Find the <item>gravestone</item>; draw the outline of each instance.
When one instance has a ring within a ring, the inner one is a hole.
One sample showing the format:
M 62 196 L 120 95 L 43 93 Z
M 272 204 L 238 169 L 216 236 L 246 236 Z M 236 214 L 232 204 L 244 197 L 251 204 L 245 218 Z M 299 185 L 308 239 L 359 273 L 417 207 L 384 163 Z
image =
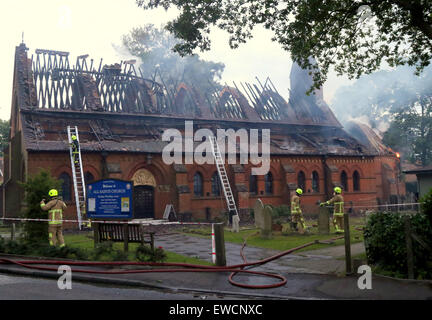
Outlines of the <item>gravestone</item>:
M 264 207 L 262 201 L 259 199 L 257 199 L 257 200 L 254 207 L 254 212 L 255 226 L 258 228 L 262 228 L 264 222 L 263 219 L 263 213 Z
M 271 238 L 272 234 L 272 208 L 269 206 L 265 206 L 263 212 L 263 223 L 261 229 L 261 234 L 262 238 L 268 239 Z
M 239 223 L 240 219 L 238 214 L 236 214 L 232 216 L 232 232 L 239 232 Z
M 318 230 L 319 234 L 329 234 L 330 232 L 330 222 L 329 224 L 330 214 L 329 209 L 326 207 L 324 206 L 319 208 L 318 225 Z
M 262 237 L 267 239 L 271 237 L 272 217 L 271 218 L 272 212 L 272 210 L 270 206 L 264 206 L 261 200 L 259 199 L 258 199 L 255 204 L 254 208 L 255 226 L 260 229 Z

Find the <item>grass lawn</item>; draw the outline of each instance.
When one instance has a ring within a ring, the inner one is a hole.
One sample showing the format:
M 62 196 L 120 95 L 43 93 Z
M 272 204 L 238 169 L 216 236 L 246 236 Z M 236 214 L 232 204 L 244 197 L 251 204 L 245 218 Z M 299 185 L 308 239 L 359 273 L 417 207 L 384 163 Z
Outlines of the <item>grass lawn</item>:
M 318 234 L 318 227 L 313 227 L 309 228 L 309 233 L 302 235 L 291 231 L 289 223 L 284 223 L 282 232 L 273 232 L 273 235 L 271 239 L 265 239 L 261 238 L 259 229 L 255 228 L 242 230 L 238 233 L 231 232 L 229 227 L 225 227 L 224 237 L 225 241 L 239 244 L 243 244 L 245 240 L 248 246 L 258 247 L 283 251 L 300 246 L 304 244 L 318 240 L 327 240 L 344 235 L 342 234 L 335 234 L 333 226 L 331 224 L 330 234 L 326 235 L 322 235 Z M 350 218 L 350 233 L 351 243 L 363 242 L 363 232 L 357 229 L 365 224 L 363 218 L 355 218 Z M 200 228 L 189 229 L 187 228 L 183 229 L 184 233 L 193 236 L 203 237 L 207 238 L 211 236 L 211 227 L 202 227 Z M 332 244 L 314 244 L 298 251 L 298 252 L 317 249 L 326 248 L 330 246 L 344 245 L 344 238 L 337 240 Z M 310 226 L 316 224 L 316 221 L 307 221 L 305 225 Z
M 66 245 L 70 247 L 83 249 L 87 251 L 90 251 L 94 249 L 93 235 L 91 231 L 86 233 L 76 234 L 65 234 L 64 236 Z M 213 265 L 212 263 L 199 259 L 191 257 L 184 256 L 176 253 L 164 250 L 168 258 L 163 262 L 174 263 L 183 263 L 205 265 Z M 135 257 L 135 253 L 136 249 L 139 245 L 138 243 L 129 243 L 128 260 L 131 261 L 137 261 Z M 112 248 L 123 251 L 123 243 L 114 243 Z

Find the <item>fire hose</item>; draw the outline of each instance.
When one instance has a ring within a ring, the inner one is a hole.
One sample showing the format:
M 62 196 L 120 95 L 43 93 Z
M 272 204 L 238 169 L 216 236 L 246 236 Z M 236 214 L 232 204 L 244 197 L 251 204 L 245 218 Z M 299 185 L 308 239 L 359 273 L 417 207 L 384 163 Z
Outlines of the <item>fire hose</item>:
M 112 271 L 103 270 L 71 269 L 72 272 L 99 274 L 122 274 L 145 273 L 202 272 L 231 272 L 228 280 L 232 285 L 245 288 L 258 289 L 281 287 L 287 283 L 287 279 L 281 275 L 264 272 L 247 270 L 244 268 L 250 268 L 262 265 L 304 248 L 320 242 L 314 241 L 282 252 L 270 257 L 254 262 L 247 262 L 243 252 L 246 243 L 244 242 L 240 252 L 244 263 L 230 266 L 206 266 L 181 263 L 135 262 L 123 261 L 109 262 L 67 261 L 68 266 L 131 266 L 136 265 L 140 266 L 163 267 L 170 267 L 172 268 L 154 269 L 145 269 Z M 21 261 L 4 258 L 0 258 L 0 264 L 13 264 L 27 268 L 48 271 L 53 271 L 57 272 L 57 268 L 36 265 L 64 265 L 66 261 L 52 260 L 21 260 Z M 234 276 L 239 273 L 243 273 L 275 278 L 281 280 L 277 283 L 262 285 L 252 285 L 240 283 L 233 280 Z M 332 241 L 344 238 L 342 236 L 326 240 L 327 241 Z

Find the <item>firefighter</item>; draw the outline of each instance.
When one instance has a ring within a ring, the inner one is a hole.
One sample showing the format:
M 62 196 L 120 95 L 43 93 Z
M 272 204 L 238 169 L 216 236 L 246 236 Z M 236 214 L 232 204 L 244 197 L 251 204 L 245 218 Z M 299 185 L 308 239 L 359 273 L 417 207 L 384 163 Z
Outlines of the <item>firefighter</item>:
M 79 143 L 77 139 L 76 135 L 72 135 L 72 143 L 71 143 L 73 159 L 74 159 L 74 163 L 77 164 L 79 159 L 78 157 L 79 151 Z
M 305 222 L 303 218 L 302 211 L 300 205 L 300 196 L 301 196 L 303 192 L 301 188 L 297 188 L 296 191 L 295 195 L 291 198 L 291 228 L 297 231 L 301 234 L 304 234 L 306 227 Z
M 63 210 L 66 209 L 66 205 L 63 201 L 58 198 L 58 192 L 56 189 L 52 189 L 49 191 L 50 201 L 45 205 L 45 199 L 42 199 L 41 204 L 41 209 L 48 212 L 48 224 L 49 244 L 52 246 L 56 246 L 58 241 L 60 248 L 65 246 L 62 230 Z
M 342 195 L 341 194 L 342 190 L 339 186 L 334 188 L 333 198 L 327 201 L 320 204 L 320 206 L 322 206 L 332 204 L 334 205 L 333 220 L 334 228 L 335 226 L 336 233 L 343 233 L 344 231 L 344 199 Z

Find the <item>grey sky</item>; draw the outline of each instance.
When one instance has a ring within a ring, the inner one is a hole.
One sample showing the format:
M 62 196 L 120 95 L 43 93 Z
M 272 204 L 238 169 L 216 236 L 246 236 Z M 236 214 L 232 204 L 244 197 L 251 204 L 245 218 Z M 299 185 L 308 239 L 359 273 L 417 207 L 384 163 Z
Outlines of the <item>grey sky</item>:
M 167 11 L 161 10 L 145 11 L 137 7 L 135 0 L 114 1 L 110 0 L 41 0 L 37 1 L 23 0 L 8 1 L 1 2 L 0 25 L 2 32 L 2 49 L 0 53 L 0 119 L 9 119 L 10 115 L 15 47 L 21 42 L 22 32 L 24 32 L 24 41 L 29 49 L 29 58 L 36 49 L 47 49 L 71 52 L 70 60 L 72 64 L 78 55 L 87 54 L 97 62 L 102 58 L 108 64 L 118 62 L 126 58 L 115 51 L 112 45 L 121 43 L 121 37 L 135 27 L 148 23 L 153 23 L 158 26 L 176 16 L 175 10 Z M 279 45 L 271 42 L 271 32 L 257 27 L 254 38 L 234 51 L 229 48 L 226 33 L 216 30 L 212 36 L 212 51 L 204 53 L 197 52 L 202 58 L 225 63 L 226 67 L 222 80 L 232 85 L 232 81 L 254 82 L 256 76 L 263 80 L 269 76 L 281 94 L 287 99 L 291 62 L 289 53 L 281 49 Z M 335 91 L 340 85 L 349 83 L 347 78 L 331 74 L 324 88 L 324 97 L 329 104 Z

